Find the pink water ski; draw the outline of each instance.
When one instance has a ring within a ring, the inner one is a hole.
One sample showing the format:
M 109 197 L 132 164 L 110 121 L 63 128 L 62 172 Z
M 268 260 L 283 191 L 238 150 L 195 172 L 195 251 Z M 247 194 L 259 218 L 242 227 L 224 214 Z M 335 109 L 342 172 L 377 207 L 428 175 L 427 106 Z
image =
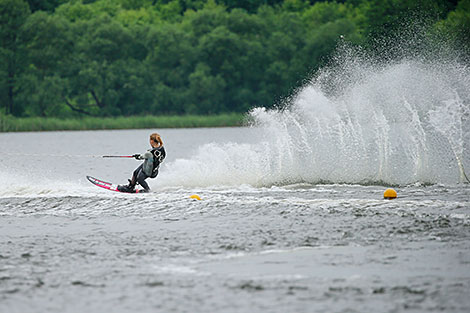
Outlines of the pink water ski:
M 129 193 L 127 192 L 121 191 L 118 189 L 118 185 L 107 182 L 104 181 L 90 176 L 87 176 L 87 179 L 93 184 L 99 187 L 109 190 L 118 192 Z M 133 193 L 139 193 L 140 191 L 139 189 L 135 189 L 135 192 Z

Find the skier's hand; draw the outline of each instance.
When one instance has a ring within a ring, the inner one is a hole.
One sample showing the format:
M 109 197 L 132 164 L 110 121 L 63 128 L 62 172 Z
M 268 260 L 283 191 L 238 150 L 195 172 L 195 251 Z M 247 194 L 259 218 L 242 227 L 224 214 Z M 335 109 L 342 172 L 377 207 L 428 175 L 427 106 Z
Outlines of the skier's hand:
M 139 159 L 140 158 L 140 154 L 136 154 L 132 155 L 135 159 Z

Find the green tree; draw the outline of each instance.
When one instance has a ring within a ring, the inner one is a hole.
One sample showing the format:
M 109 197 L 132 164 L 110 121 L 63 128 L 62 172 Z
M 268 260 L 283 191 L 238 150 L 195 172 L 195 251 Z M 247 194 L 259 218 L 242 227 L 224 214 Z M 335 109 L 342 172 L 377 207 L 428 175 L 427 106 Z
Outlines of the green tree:
M 72 111 L 64 104 L 64 91 L 65 93 L 64 83 L 66 83 L 63 78 L 56 75 L 47 76 L 41 79 L 33 73 L 21 75 L 17 82 L 21 85 L 21 92 L 17 95 L 18 102 L 22 103 L 22 113 L 26 116 L 40 116 L 44 117 L 51 116 L 72 116 Z
M 460 0 L 455 10 L 455 11 L 450 12 L 445 20 L 443 20 L 436 24 L 436 28 L 443 34 L 450 39 L 455 48 L 460 51 L 467 55 L 467 59 L 470 55 L 470 0 Z
M 444 18 L 448 11 L 455 7 L 452 1 L 442 0 L 364 0 L 360 6 L 361 11 L 365 14 L 365 34 L 371 43 L 375 43 L 376 40 L 387 41 L 392 44 L 401 37 L 409 35 L 410 27 L 414 23 L 435 23 L 440 18 Z
M 0 0 L 0 74 L 2 77 L 0 80 L 0 100 L 6 114 L 20 114 L 15 106 L 16 84 L 17 77 L 25 67 L 22 61 L 24 58 L 24 50 L 18 42 L 18 37 L 21 28 L 30 14 L 28 5 L 25 1 L 19 0 Z
M 271 6 L 279 4 L 280 4 L 285 0 L 230 0 L 219 0 L 218 3 L 225 5 L 229 10 L 237 8 L 243 9 L 251 13 L 255 13 L 259 7 L 267 5 Z
M 21 79 L 18 88 L 18 97 L 22 100 L 17 104 L 28 114 L 45 116 L 52 112 L 59 112 L 59 109 L 51 109 L 48 107 L 59 106 L 65 106 L 67 103 L 64 90 L 68 83 L 63 69 L 67 68 L 72 61 L 70 57 L 73 53 L 74 49 L 74 44 L 70 28 L 70 24 L 64 19 L 59 16 L 52 16 L 42 11 L 38 11 L 30 16 L 23 26 L 19 39 L 23 44 L 27 52 L 25 55 L 25 60 L 28 64 L 28 70 Z M 27 109 L 30 107 L 36 107 L 33 109 Z
M 167 113 L 184 113 L 187 103 L 185 97 L 189 84 L 188 77 L 195 67 L 197 58 L 197 51 L 191 41 L 191 36 L 180 28 L 178 24 L 170 24 L 166 23 L 160 27 L 151 30 L 148 36 L 147 47 L 149 51 L 145 61 L 146 69 L 149 78 L 155 87 L 155 103 L 152 109 Z
M 64 17 L 70 21 L 70 22 L 74 22 L 82 20 L 89 20 L 95 16 L 94 10 L 90 5 L 86 5 L 79 1 L 71 1 L 60 6 L 56 9 L 55 14 Z
M 32 12 L 41 11 L 53 12 L 57 6 L 58 7 L 61 4 L 67 0 L 27 0 L 27 1 Z
M 86 22 L 81 22 L 76 25 L 74 32 L 77 39 L 74 51 L 73 61 L 67 70 L 70 83 L 69 97 L 72 105 L 79 109 L 93 114 L 112 115 L 126 114 L 121 109 L 126 105 L 122 104 L 126 87 L 128 68 L 135 65 L 133 56 L 134 48 L 139 46 L 134 39 L 130 31 L 114 21 L 106 14 Z
M 223 25 L 227 17 L 227 13 L 224 7 L 217 5 L 213 2 L 208 2 L 202 10 L 194 11 L 190 11 L 186 12 L 184 20 L 182 22 L 182 27 L 193 36 L 196 40 L 203 35 L 208 33 L 218 26 Z
M 138 10 L 144 8 L 148 8 L 153 2 L 153 0 L 117 0 L 114 2 L 119 2 L 122 8 L 126 10 Z
M 214 76 L 211 74 L 210 67 L 203 63 L 199 63 L 196 67 L 195 71 L 189 75 L 189 92 L 188 97 L 191 105 L 186 109 L 187 113 L 210 114 L 216 113 L 224 111 L 226 100 L 224 96 L 226 84 L 220 74 Z
M 349 0 L 327 1 L 305 0 L 249 0 L 243 1 L 221 0 L 27 0 L 0 0 L 0 108 L 7 113 L 18 115 L 60 116 L 82 114 L 102 115 L 175 114 L 196 113 L 205 114 L 246 111 L 255 106 L 274 106 L 302 85 L 312 72 L 322 66 L 342 40 L 392 54 L 393 44 L 406 34 L 409 22 L 418 23 L 422 17 L 430 24 L 442 19 L 434 28 L 454 39 L 457 47 L 465 47 L 468 56 L 470 37 L 470 0 L 453 1 L 441 0 Z M 381 38 L 385 45 L 376 45 L 377 38 Z M 34 14 L 29 12 L 28 2 Z

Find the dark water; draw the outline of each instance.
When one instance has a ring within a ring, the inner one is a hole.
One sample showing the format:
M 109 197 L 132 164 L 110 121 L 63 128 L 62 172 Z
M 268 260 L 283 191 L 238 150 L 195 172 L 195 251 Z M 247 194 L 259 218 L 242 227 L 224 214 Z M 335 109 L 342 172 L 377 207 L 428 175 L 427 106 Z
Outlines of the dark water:
M 256 129 L 233 129 L 169 130 L 160 131 L 167 145 L 168 157 L 159 177 L 151 183 L 153 193 L 140 195 L 117 194 L 97 188 L 86 181 L 84 176 L 90 174 L 119 183 L 124 182 L 138 162 L 133 160 L 108 160 L 92 156 L 113 153 L 130 154 L 147 149 L 147 137 L 151 130 L 125 131 L 0 134 L 2 146 L 0 206 L 0 312 L 396 312 L 465 312 L 470 310 L 470 191 L 468 183 L 422 185 L 418 182 L 395 187 L 399 197 L 394 200 L 382 200 L 385 186 L 349 184 L 329 184 L 298 182 L 273 185 L 256 185 L 244 169 L 236 170 L 243 162 L 240 157 L 236 166 L 229 157 L 258 141 Z M 30 147 L 34 153 L 23 155 L 22 143 L 33 137 Z M 229 164 L 223 176 L 223 163 L 212 162 L 206 151 L 217 160 L 226 160 Z M 201 170 L 208 161 L 213 168 L 209 174 Z M 190 199 L 191 194 L 198 194 L 203 200 Z

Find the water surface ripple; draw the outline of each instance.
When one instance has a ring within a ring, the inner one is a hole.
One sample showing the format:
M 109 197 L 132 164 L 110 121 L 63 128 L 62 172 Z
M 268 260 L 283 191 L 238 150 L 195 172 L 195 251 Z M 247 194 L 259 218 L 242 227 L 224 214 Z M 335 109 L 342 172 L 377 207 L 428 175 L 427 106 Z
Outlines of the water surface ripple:
M 187 197 L 192 190 L 183 189 L 160 191 L 145 195 L 117 196 L 107 191 L 87 196 L 0 197 L 0 308 L 2 312 L 99 312 L 111 310 L 115 312 L 157 311 L 162 312 L 286 312 L 359 312 L 432 311 L 461 312 L 470 310 L 468 295 L 470 288 L 470 209 L 469 205 L 470 191 L 467 185 L 445 186 L 412 186 L 400 188 L 400 198 L 392 201 L 381 199 L 383 186 L 324 185 L 304 185 L 256 188 L 207 189 L 198 193 L 204 200 L 196 201 Z

